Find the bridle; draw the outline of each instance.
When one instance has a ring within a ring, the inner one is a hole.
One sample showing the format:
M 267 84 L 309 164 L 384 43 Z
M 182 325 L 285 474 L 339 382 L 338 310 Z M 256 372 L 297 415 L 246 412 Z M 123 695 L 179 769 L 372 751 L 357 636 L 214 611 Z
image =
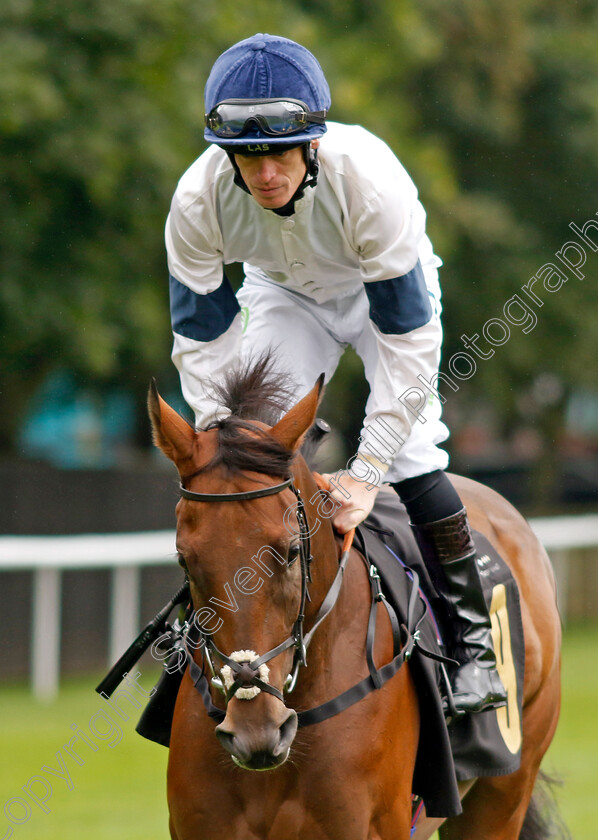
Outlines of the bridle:
M 207 632 L 195 623 L 193 607 L 189 603 L 183 626 L 177 619 L 172 627 L 167 624 L 168 615 L 177 604 L 189 602 L 189 576 L 174 596 L 146 627 L 113 667 L 95 690 L 108 698 L 154 640 L 167 628 L 167 635 L 174 643 L 173 653 L 177 656 L 176 670 L 183 674 L 187 664 L 192 682 L 202 699 L 208 715 L 219 724 L 225 719 L 226 711 L 213 704 L 205 664 L 209 667 L 213 683 L 223 691 L 227 704 L 241 688 L 269 693 L 285 704 L 282 692 L 260 677 L 260 667 L 293 646 L 294 650 L 292 667 L 283 688 L 287 692 L 294 691 L 300 666 L 307 666 L 307 651 L 317 629 L 337 603 L 351 551 L 355 530 L 345 534 L 336 574 L 308 632 L 304 631 L 305 609 L 309 596 L 308 585 L 311 581 L 311 554 L 310 531 L 300 490 L 290 478 L 282 482 L 253 490 L 231 493 L 202 493 L 191 491 L 180 485 L 180 496 L 190 501 L 205 502 L 230 502 L 251 500 L 277 494 L 290 487 L 296 498 L 300 540 L 301 596 L 298 614 L 288 638 L 269 652 L 248 661 L 246 652 L 238 651 L 229 656 L 220 651 Z M 413 568 L 408 574 L 410 588 L 404 613 L 404 623 L 400 623 L 393 605 L 386 599 L 378 570 L 370 560 L 362 531 L 358 528 L 361 544 L 357 553 L 367 569 L 371 597 L 365 644 L 368 675 L 339 695 L 315 707 L 297 712 L 298 726 L 303 727 L 321 722 L 343 711 L 389 681 L 417 648 L 420 653 L 446 664 L 452 661 L 424 648 L 419 641 L 419 628 L 425 617 L 427 609 L 426 600 L 420 596 L 418 575 Z M 381 603 L 386 610 L 392 631 L 393 657 L 386 665 L 377 668 L 374 658 L 378 608 Z M 225 679 L 226 689 L 216 672 L 212 656 L 218 657 L 230 670 Z M 203 646 L 202 666 L 196 663 L 192 651 Z M 449 700 L 451 687 L 445 678 Z M 326 488 L 318 481 L 319 490 L 326 492 Z
M 290 478 L 283 482 L 275 485 L 248 491 L 229 493 L 200 493 L 187 490 L 180 482 L 179 487 L 181 497 L 189 500 L 209 502 L 238 501 L 249 500 L 276 494 L 289 487 L 298 495 L 292 483 L 294 479 Z
M 345 535 L 336 575 L 308 632 L 304 631 L 305 607 L 309 598 L 308 584 L 311 580 L 310 566 L 313 560 L 311 553 L 310 532 L 300 490 L 290 478 L 280 483 L 253 490 L 233 493 L 200 493 L 188 490 L 180 483 L 180 495 L 187 500 L 203 502 L 229 502 L 250 500 L 277 494 L 290 487 L 296 498 L 300 540 L 301 592 L 299 612 L 289 637 L 273 649 L 251 661 L 237 661 L 220 651 L 209 635 L 188 621 L 183 629 L 183 643 L 187 656 L 191 680 L 202 699 L 208 715 L 219 723 L 225 719 L 226 711 L 214 705 L 204 667 L 196 663 L 189 648 L 203 646 L 204 661 L 208 663 L 213 682 L 223 691 L 227 704 L 240 688 L 255 687 L 285 702 L 282 692 L 259 677 L 260 666 L 292 647 L 295 648 L 292 668 L 283 688 L 289 693 L 294 689 L 300 666 L 307 666 L 307 651 L 317 629 L 334 607 L 338 599 L 351 549 L 354 531 Z M 369 675 L 342 694 L 312 709 L 298 712 L 298 726 L 307 726 L 332 717 L 360 700 L 373 690 L 378 689 L 394 676 L 405 661 L 409 660 L 418 641 L 419 627 L 425 616 L 426 607 L 419 594 L 419 578 L 413 569 L 405 624 L 400 624 L 394 609 L 382 592 L 378 571 L 365 554 L 362 559 L 367 567 L 371 593 L 371 601 L 366 640 L 366 656 Z M 385 606 L 391 624 L 393 640 L 393 660 L 377 669 L 373 655 L 375 642 L 377 609 L 379 602 Z M 232 669 L 233 681 L 229 688 L 225 689 L 214 668 L 212 654 Z M 424 606 L 420 615 L 416 615 L 418 607 Z M 422 653 L 431 655 L 419 646 Z
M 201 644 L 205 658 L 212 674 L 212 682 L 222 690 L 228 703 L 240 688 L 255 687 L 276 697 L 284 703 L 282 692 L 259 677 L 259 670 L 261 666 L 290 648 L 295 647 L 292 667 L 284 687 L 287 692 L 291 692 L 296 684 L 299 668 L 307 664 L 307 650 L 317 627 L 334 606 L 339 595 L 346 562 L 342 557 L 336 577 L 309 632 L 305 635 L 304 626 L 306 604 L 309 598 L 308 585 L 311 580 L 310 566 L 312 562 L 310 532 L 301 492 L 290 478 L 280 483 L 253 490 L 231 493 L 200 493 L 188 490 L 181 483 L 179 486 L 181 497 L 191 501 L 208 502 L 230 502 L 252 500 L 277 494 L 288 488 L 295 494 L 297 506 L 296 513 L 299 527 L 301 583 L 301 594 L 298 614 L 290 634 L 287 639 L 266 653 L 251 661 L 236 661 L 219 650 L 210 635 L 196 627 L 194 646 Z M 226 691 L 213 665 L 213 655 L 231 668 L 234 679 L 232 684 Z M 190 656 L 189 663 L 192 678 L 203 697 L 206 686 L 202 684 L 203 670 Z

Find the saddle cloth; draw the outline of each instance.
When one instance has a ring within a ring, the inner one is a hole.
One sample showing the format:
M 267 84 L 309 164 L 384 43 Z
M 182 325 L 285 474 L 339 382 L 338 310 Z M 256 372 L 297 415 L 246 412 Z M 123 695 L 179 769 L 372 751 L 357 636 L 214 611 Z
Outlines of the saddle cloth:
M 457 779 L 463 780 L 484 776 L 506 775 L 519 769 L 521 754 L 521 726 L 525 653 L 518 588 L 509 568 L 484 536 L 474 530 L 473 534 L 478 556 L 478 566 L 491 618 L 493 639 L 499 673 L 508 693 L 508 706 L 495 710 L 459 717 L 449 722 L 448 731 Z M 430 616 L 421 635 L 421 647 L 446 653 L 445 647 L 437 639 L 445 639 L 450 656 L 450 629 L 443 620 L 443 603 L 433 586 L 412 533 L 404 507 L 394 492 L 384 490 L 379 493 L 373 510 L 360 531 L 369 559 L 378 569 L 386 595 L 403 615 L 405 567 L 417 570 L 423 595 L 430 607 Z M 438 692 L 442 687 L 442 680 L 438 680 L 440 669 L 432 660 L 414 654 L 410 665 L 419 683 L 420 701 L 430 705 L 426 697 L 434 674 Z M 426 750 L 426 715 L 423 711 L 421 739 Z M 431 742 L 429 746 L 431 762 L 436 747 Z

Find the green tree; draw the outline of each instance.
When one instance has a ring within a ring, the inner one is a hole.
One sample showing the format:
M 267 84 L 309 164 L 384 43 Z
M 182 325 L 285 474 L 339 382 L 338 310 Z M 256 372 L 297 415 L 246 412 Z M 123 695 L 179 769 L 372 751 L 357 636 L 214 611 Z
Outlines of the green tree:
M 539 301 L 526 300 L 538 321 L 529 331 L 510 325 L 510 337 L 489 361 L 479 361 L 476 374 L 455 399 L 467 410 L 483 400 L 492 404 L 507 435 L 524 424 L 540 433 L 544 451 L 535 468 L 534 496 L 547 502 L 554 490 L 555 458 L 568 396 L 582 386 L 596 387 L 594 358 L 598 341 L 598 328 L 589 314 L 598 305 L 598 287 L 592 282 L 598 271 L 598 258 L 587 245 L 586 279 L 580 280 L 554 256 L 567 240 L 580 241 L 568 227 L 571 222 L 582 224 L 597 213 L 598 164 L 595 153 L 598 124 L 596 89 L 598 77 L 598 14 L 594 3 L 564 4 L 531 0 L 498 4 L 462 0 L 447 5 L 437 0 L 425 0 L 419 10 L 435 22 L 441 35 L 433 63 L 412 77 L 410 88 L 417 103 L 422 136 L 440 136 L 455 175 L 456 195 L 432 203 L 435 230 L 439 226 L 450 234 L 443 273 L 445 293 L 447 337 L 445 359 L 464 349 L 461 336 L 480 332 L 492 317 L 505 321 L 504 306 L 525 285 L 546 263 L 554 263 L 570 279 L 555 292 L 547 291 L 539 281 L 535 286 Z
M 203 149 L 202 93 L 204 80 L 215 57 L 234 41 L 253 33 L 255 26 L 279 23 L 283 10 L 261 0 L 240 11 L 236 3 L 205 4 L 184 0 L 122 0 L 114 5 L 92 0 L 7 0 L 0 11 L 0 49 L 3 71 L 0 81 L 0 360 L 0 449 L 10 446 L 31 395 L 51 369 L 66 367 L 97 389 L 120 383 L 136 392 L 141 410 L 149 377 L 161 369 L 171 373 L 169 324 L 163 226 L 177 178 Z
M 366 3 L 343 3 L 338 0 L 304 3 L 318 22 L 313 48 L 331 70 L 334 118 L 364 123 L 387 141 L 413 175 L 428 213 L 428 230 L 444 265 L 441 274 L 445 312 L 445 368 L 455 353 L 466 350 L 460 336 L 480 333 L 490 318 L 504 318 L 504 306 L 545 263 L 559 263 L 554 253 L 573 236 L 568 223 L 582 224 L 597 213 L 598 165 L 595 152 L 598 129 L 598 10 L 593 3 L 560 4 L 555 0 L 507 0 L 499 5 L 488 0 L 421 0 L 370 0 Z M 598 270 L 598 257 L 587 247 L 586 280 L 571 278 L 555 294 L 536 284 L 542 305 L 528 301 L 538 320 L 532 331 L 510 325 L 510 338 L 486 361 L 475 358 L 477 369 L 470 381 L 459 381 L 459 395 L 445 387 L 448 414 L 458 420 L 481 404 L 490 404 L 506 433 L 526 422 L 541 432 L 546 456 L 537 470 L 544 487 L 569 392 L 583 385 L 595 387 L 595 357 L 598 329 L 589 315 L 598 302 L 598 287 L 591 281 Z M 353 363 L 351 375 L 360 375 Z
M 113 7 L 94 0 L 7 0 L 0 12 L 0 49 L 4 69 L 0 84 L 0 266 L 0 365 L 2 369 L 0 441 L 7 446 L 29 397 L 48 370 L 63 364 L 97 387 L 119 382 L 142 393 L 152 372 L 171 369 L 162 227 L 176 179 L 201 150 L 202 86 L 215 56 L 235 41 L 259 31 L 279 33 L 305 43 L 318 56 L 332 85 L 332 119 L 361 123 L 385 139 L 411 172 L 427 209 L 430 235 L 442 259 L 446 327 L 445 362 L 464 348 L 460 336 L 478 332 L 530 278 L 571 237 L 568 222 L 582 223 L 596 213 L 598 106 L 598 9 L 589 1 L 566 5 L 554 0 L 453 0 L 282 0 L 205 4 L 184 0 L 123 0 Z M 509 340 L 449 399 L 449 414 L 455 404 L 465 413 L 479 403 L 491 404 L 506 430 L 532 416 L 548 445 L 562 423 L 562 405 L 569 389 L 593 383 L 597 328 L 588 314 L 596 302 L 596 256 L 588 253 L 585 281 L 570 279 L 557 294 L 544 293 L 533 332 L 512 328 Z M 362 400 L 352 397 L 363 375 L 357 359 L 350 355 L 329 395 L 329 417 L 353 438 L 362 414 Z M 543 410 L 532 381 L 539 375 L 562 380 L 562 394 L 550 410 Z

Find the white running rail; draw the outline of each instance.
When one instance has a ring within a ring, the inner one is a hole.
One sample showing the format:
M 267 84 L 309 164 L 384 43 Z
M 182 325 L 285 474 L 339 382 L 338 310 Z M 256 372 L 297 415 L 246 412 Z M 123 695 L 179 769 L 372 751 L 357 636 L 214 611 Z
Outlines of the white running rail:
M 149 565 L 171 565 L 175 556 L 175 532 L 171 530 L 128 534 L 61 536 L 38 537 L 20 536 L 0 537 L 0 571 L 30 570 L 34 573 L 31 673 L 32 692 L 40 700 L 50 700 L 56 696 L 59 688 L 61 619 L 61 575 L 64 570 L 75 569 L 110 568 L 112 572 L 110 624 L 109 665 L 114 663 L 139 632 L 139 579 L 141 567 Z M 568 587 L 568 553 L 571 549 L 598 547 L 598 515 L 588 515 L 539 518 L 530 520 L 530 524 L 550 555 L 555 570 L 561 611 L 564 621 Z

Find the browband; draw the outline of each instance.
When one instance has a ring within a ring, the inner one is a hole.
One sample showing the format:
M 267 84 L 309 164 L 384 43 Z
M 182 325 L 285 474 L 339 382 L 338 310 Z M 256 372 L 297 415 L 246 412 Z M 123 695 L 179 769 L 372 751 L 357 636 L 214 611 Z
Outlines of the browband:
M 239 501 L 248 500 L 271 495 L 278 493 L 291 485 L 293 479 L 290 478 L 285 481 L 275 485 L 248 491 L 232 493 L 199 493 L 188 490 L 179 483 L 180 493 L 183 498 L 195 501 L 217 502 L 224 501 Z

